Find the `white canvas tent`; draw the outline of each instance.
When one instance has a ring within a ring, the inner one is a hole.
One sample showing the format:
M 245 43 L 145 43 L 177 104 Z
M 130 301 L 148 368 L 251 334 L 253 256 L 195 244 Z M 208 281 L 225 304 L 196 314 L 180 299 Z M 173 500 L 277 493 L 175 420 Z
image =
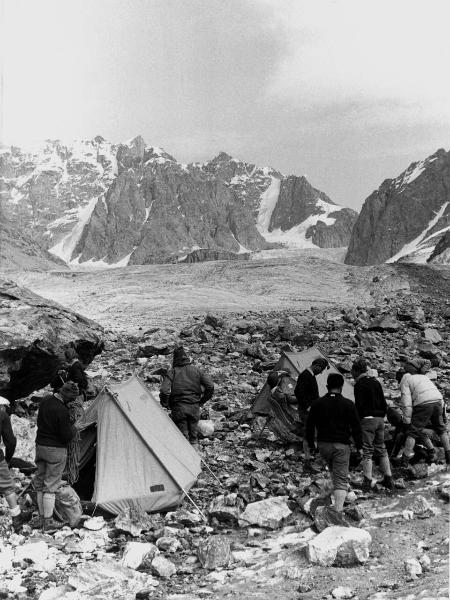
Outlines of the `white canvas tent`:
M 84 428 L 82 432 L 81 457 L 82 465 L 88 455 L 92 457 L 96 443 L 93 494 L 91 501 L 114 515 L 130 506 L 146 511 L 159 511 L 176 506 L 195 483 L 200 472 L 201 459 L 161 407 L 154 392 L 149 391 L 137 377 L 133 377 L 122 384 L 105 387 L 86 412 Z

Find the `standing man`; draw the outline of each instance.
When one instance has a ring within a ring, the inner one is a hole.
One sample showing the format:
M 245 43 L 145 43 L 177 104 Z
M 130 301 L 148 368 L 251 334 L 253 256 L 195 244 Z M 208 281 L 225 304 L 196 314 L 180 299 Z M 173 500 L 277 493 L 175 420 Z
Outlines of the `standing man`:
M 27 523 L 31 518 L 31 513 L 21 511 L 18 500 L 13 479 L 9 470 L 9 464 L 14 454 L 16 446 L 16 438 L 12 429 L 10 417 L 7 410 L 9 403 L 7 399 L 0 396 L 0 440 L 4 442 L 5 452 L 0 448 L 0 494 L 4 496 L 7 503 L 12 520 L 12 526 L 15 533 L 19 533 L 23 524 Z
M 332 373 L 328 376 L 327 383 L 328 393 L 312 403 L 308 416 L 306 426 L 306 439 L 311 452 L 315 452 L 315 434 L 317 430 L 318 451 L 326 461 L 330 471 L 333 484 L 334 507 L 337 512 L 342 512 L 345 499 L 347 494 L 350 453 L 350 437 L 352 437 L 359 454 L 362 455 L 362 432 L 356 409 L 352 401 L 342 396 L 342 390 L 344 383 L 344 378 L 339 373 Z
M 65 352 L 65 357 L 67 361 L 68 366 L 67 371 L 67 381 L 71 381 L 77 384 L 79 389 L 79 393 L 82 395 L 84 400 L 86 400 L 86 394 L 88 386 L 88 380 L 86 374 L 75 349 L 70 346 Z
M 309 453 L 305 436 L 305 427 L 308 413 L 313 402 L 319 398 L 319 390 L 316 377 L 322 373 L 326 369 L 328 369 L 328 361 L 322 357 L 318 357 L 312 361 L 311 366 L 301 372 L 298 378 L 294 392 L 298 405 L 298 414 L 300 423 L 299 434 L 304 438 L 303 445 L 305 456 Z
M 355 399 L 355 405 L 361 424 L 363 444 L 363 457 L 362 464 L 364 477 L 362 489 L 367 492 L 371 490 L 372 484 L 373 457 L 379 458 L 380 466 L 384 476 L 382 484 L 391 491 L 394 487 L 390 463 L 384 439 L 385 424 L 384 420 L 387 413 L 387 405 L 381 384 L 377 379 L 368 375 L 368 364 L 364 358 L 359 358 L 352 364 L 352 375 L 355 381 L 354 391 Z
M 197 428 L 200 417 L 200 406 L 212 397 L 214 390 L 214 385 L 210 377 L 191 362 L 183 347 L 179 347 L 174 349 L 173 360 L 173 367 L 167 373 L 163 380 L 160 391 L 160 400 L 162 406 L 170 408 L 171 412 L 171 418 L 183 434 L 195 448 L 198 448 L 198 433 Z
M 450 466 L 450 443 L 443 417 L 443 396 L 434 384 L 427 376 L 420 373 L 422 365 L 420 360 L 413 359 L 404 365 L 405 372 L 400 381 L 402 417 L 404 424 L 408 426 L 406 433 L 406 439 L 401 462 L 401 466 L 407 466 L 414 453 L 414 448 L 416 441 L 419 437 L 426 439 L 427 453 L 430 459 L 434 456 L 434 446 L 428 437 L 424 438 L 424 429 L 428 426 L 438 434 L 445 452 L 446 463 Z
M 68 380 L 56 393 L 44 397 L 40 402 L 37 419 L 36 454 L 36 461 L 37 470 L 33 482 L 37 497 L 38 510 L 43 532 L 51 533 L 61 528 L 63 524 L 53 520 L 53 515 L 55 503 L 55 494 L 62 480 L 67 458 L 69 444 L 76 434 L 76 428 L 71 424 L 70 415 L 66 403 L 71 401 L 79 395 L 78 385 Z

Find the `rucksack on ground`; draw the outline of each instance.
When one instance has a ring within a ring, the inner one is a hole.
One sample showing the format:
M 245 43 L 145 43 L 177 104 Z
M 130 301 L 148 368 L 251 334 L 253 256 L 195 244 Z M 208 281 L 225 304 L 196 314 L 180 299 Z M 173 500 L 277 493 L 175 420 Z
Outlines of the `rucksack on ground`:
M 77 527 L 81 519 L 83 511 L 80 499 L 76 492 L 68 483 L 63 481 L 56 492 L 55 497 L 55 504 L 54 515 L 60 520 L 69 524 L 70 528 Z

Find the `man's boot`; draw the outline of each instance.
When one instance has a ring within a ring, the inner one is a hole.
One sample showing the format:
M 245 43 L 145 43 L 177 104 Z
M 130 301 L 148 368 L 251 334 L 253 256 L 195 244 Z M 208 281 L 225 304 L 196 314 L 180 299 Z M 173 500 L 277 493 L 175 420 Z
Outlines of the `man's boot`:
M 362 491 L 365 492 L 371 492 L 372 490 L 372 479 L 365 476 L 364 477 L 362 485 Z
M 446 450 L 445 453 L 445 459 L 447 467 L 449 467 L 450 465 L 450 450 Z
M 31 520 L 32 516 L 32 513 L 27 511 L 22 511 L 17 515 L 12 517 L 12 526 L 15 533 L 19 533 L 21 530 L 23 525 L 27 523 Z
M 57 521 L 51 517 L 49 518 L 43 518 L 43 522 L 42 531 L 44 533 L 52 534 L 61 529 L 65 526 L 65 524 L 61 522 Z
M 436 453 L 434 449 L 435 448 L 431 449 L 427 449 L 426 454 L 426 462 L 429 466 L 430 465 L 434 462 L 436 462 Z
M 394 487 L 394 482 L 392 476 L 390 475 L 385 475 L 381 483 L 383 486 L 384 487 L 389 490 L 393 490 L 395 486 Z

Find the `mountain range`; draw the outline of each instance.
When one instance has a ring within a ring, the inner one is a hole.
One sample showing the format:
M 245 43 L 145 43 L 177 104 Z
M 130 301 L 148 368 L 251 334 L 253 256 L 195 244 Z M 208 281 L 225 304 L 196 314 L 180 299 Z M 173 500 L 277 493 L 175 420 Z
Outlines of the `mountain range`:
M 126 144 L 112 145 L 98 135 L 94 140 L 78 142 L 68 146 L 51 140 L 34 152 L 25 152 L 17 148 L 4 149 L 0 155 L 3 209 L 9 221 L 67 264 L 93 264 L 106 267 L 183 260 L 187 255 L 200 249 L 240 254 L 287 245 L 299 247 L 346 247 L 358 213 L 336 204 L 322 192 L 314 188 L 305 177 L 285 176 L 277 170 L 240 161 L 223 152 L 209 162 L 182 164 L 161 148 L 146 145 L 140 135 Z
M 0 193 L 1 197 L 0 260 L 17 269 L 31 256 L 31 268 L 60 268 L 65 264 L 104 267 L 165 262 L 197 261 L 212 258 L 246 258 L 252 253 L 279 248 L 349 248 L 345 260 L 347 264 L 370 265 L 385 262 L 450 262 L 450 152 L 441 149 L 426 159 L 413 163 L 395 179 L 387 179 L 365 201 L 360 214 L 336 204 L 325 194 L 312 186 L 304 176 L 286 175 L 271 167 L 262 167 L 234 158 L 223 151 L 208 162 L 182 164 L 162 148 L 147 145 L 140 135 L 124 144 L 111 144 L 100 136 L 66 144 L 50 139 L 34 150 L 26 151 L 17 147 L 0 149 Z

